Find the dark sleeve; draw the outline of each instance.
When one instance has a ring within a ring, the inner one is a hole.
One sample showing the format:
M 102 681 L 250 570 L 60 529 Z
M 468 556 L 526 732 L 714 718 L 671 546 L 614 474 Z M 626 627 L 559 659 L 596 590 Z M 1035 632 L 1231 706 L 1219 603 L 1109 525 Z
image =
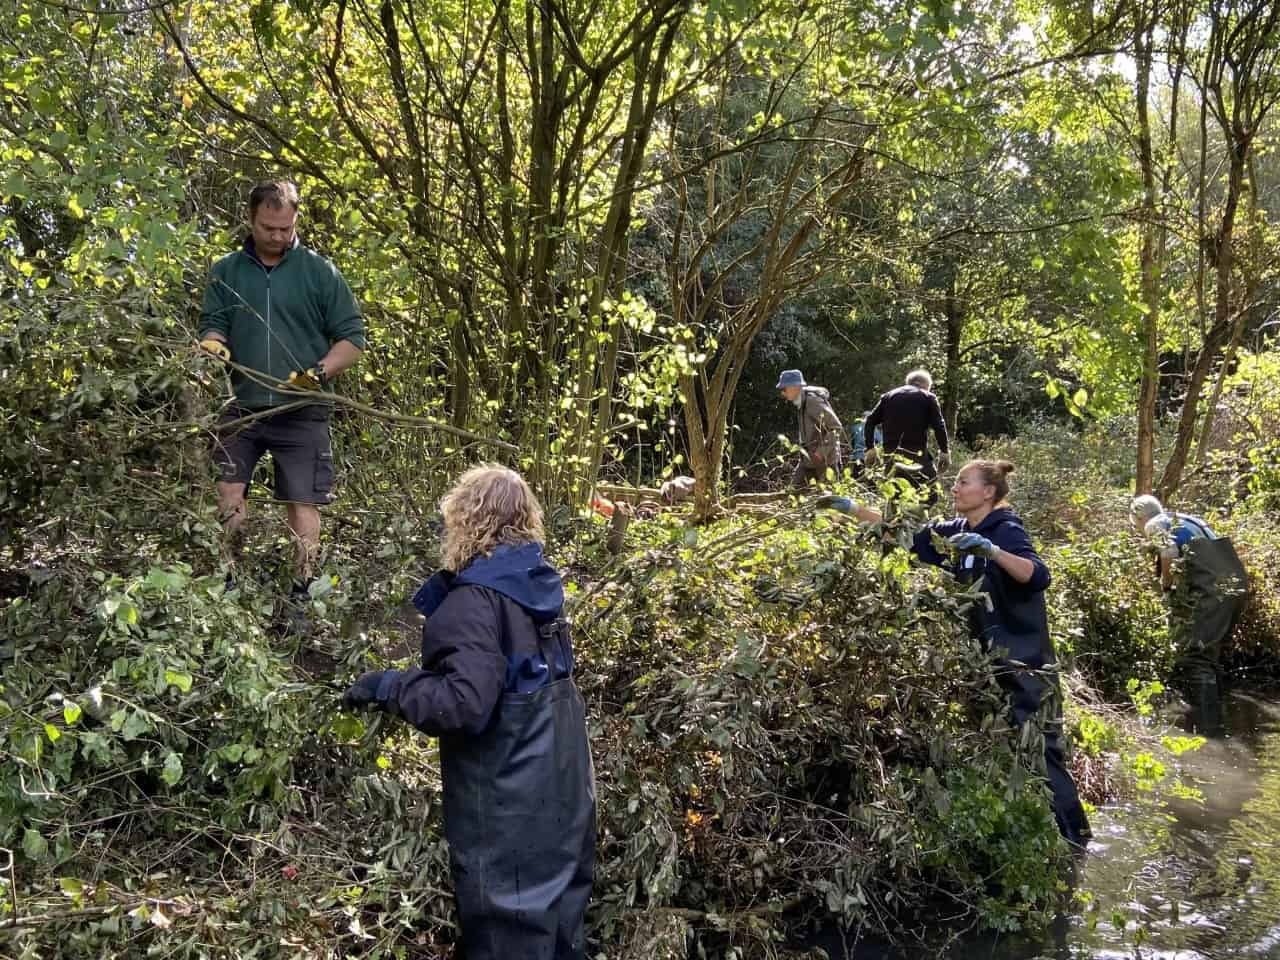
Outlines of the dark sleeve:
M 864 421 L 863 428 L 864 441 L 866 448 L 870 449 L 875 446 L 875 429 L 882 423 L 884 396 L 882 395 L 873 409 Z
M 477 735 L 486 728 L 505 685 L 507 662 L 502 649 L 497 599 L 481 588 L 462 587 L 452 590 L 424 627 L 439 643 L 429 669 L 414 668 L 402 672 L 387 696 L 389 705 L 419 730 L 434 736 L 458 733 Z
M 1024 584 L 1018 584 L 1009 577 L 1010 582 L 1023 589 L 1037 592 L 1045 590 L 1050 586 L 1052 579 L 1049 569 L 1037 553 L 1031 540 L 1024 527 L 1015 522 L 1007 522 L 999 525 L 992 533 L 991 539 L 1001 550 L 1032 561 L 1035 569 L 1030 580 Z
M 326 279 L 329 287 L 324 322 L 324 331 L 331 344 L 346 339 L 359 349 L 366 348 L 366 340 L 363 319 L 353 294 L 345 279 L 334 265 L 325 262 L 330 275 Z
M 936 395 L 930 393 L 929 400 L 931 408 L 930 413 L 931 425 L 935 435 L 939 451 L 945 453 L 949 452 L 949 441 L 946 424 Z
M 204 291 L 199 328 L 201 338 L 212 331 L 218 333 L 229 339 L 232 313 L 231 297 L 216 263 L 210 273 L 208 283 Z
M 947 535 L 941 525 L 928 524 L 914 536 L 911 551 L 922 562 L 937 566 L 942 566 L 946 564 L 948 558 L 937 550 L 933 542 L 933 535 L 935 531 L 943 536 Z

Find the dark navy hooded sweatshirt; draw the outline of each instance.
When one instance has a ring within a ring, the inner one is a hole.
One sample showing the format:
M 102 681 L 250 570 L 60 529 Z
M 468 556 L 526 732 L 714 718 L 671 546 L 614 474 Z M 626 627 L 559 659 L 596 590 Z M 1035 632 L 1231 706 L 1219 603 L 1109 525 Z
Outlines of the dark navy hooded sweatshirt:
M 1025 584 L 1019 583 L 994 563 L 974 554 L 962 553 L 953 557 L 938 550 L 933 541 L 934 533 L 944 539 L 972 530 L 963 517 L 929 525 L 914 537 L 913 551 L 922 561 L 947 568 L 961 583 L 970 584 L 982 580 L 981 590 L 990 598 L 990 608 L 981 600 L 975 602 L 969 613 L 972 634 L 993 650 L 1006 650 L 1008 657 L 1036 669 L 1054 663 L 1056 659 L 1049 634 L 1044 592 L 1052 582 L 1050 572 L 1037 553 L 1020 519 L 1010 508 L 996 508 L 973 530 L 1008 553 L 1031 560 L 1035 568 L 1031 579 Z
M 479 556 L 458 574 L 442 571 L 427 580 L 414 597 L 414 606 L 428 618 L 423 626 L 422 668 L 386 672 L 376 695 L 417 728 L 433 736 L 456 734 L 478 735 L 486 730 L 502 694 L 526 694 L 572 675 L 573 656 L 567 630 L 551 630 L 561 616 L 564 596 L 560 574 L 543 559 L 541 544 L 531 543 L 515 546 L 501 545 L 489 557 Z

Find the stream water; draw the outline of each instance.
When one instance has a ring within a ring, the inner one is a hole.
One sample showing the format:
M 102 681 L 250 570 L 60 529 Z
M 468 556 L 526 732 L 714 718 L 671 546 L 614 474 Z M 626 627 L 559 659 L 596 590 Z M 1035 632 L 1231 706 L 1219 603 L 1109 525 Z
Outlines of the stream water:
M 1179 759 L 1182 783 L 1200 796 L 1149 795 L 1099 810 L 1092 818 L 1095 838 L 1080 868 L 1077 886 L 1092 902 L 1075 914 L 1059 917 L 1045 935 L 1032 939 L 986 934 L 960 934 L 942 924 L 909 948 L 865 942 L 847 948 L 836 935 L 820 943 L 834 960 L 1102 960 L 1227 960 L 1231 958 L 1280 958 L 1280 702 L 1271 697 L 1235 691 L 1227 703 L 1228 734 Z

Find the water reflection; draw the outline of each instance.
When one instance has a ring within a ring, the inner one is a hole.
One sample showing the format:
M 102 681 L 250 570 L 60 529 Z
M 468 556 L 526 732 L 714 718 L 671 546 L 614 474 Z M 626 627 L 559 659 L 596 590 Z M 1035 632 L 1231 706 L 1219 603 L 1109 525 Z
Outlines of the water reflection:
M 1227 703 L 1228 733 L 1180 759 L 1184 782 L 1200 791 L 1200 799 L 1144 798 L 1100 811 L 1094 819 L 1095 840 L 1080 871 L 1079 886 L 1092 900 L 1084 912 L 1061 918 L 1037 941 L 992 935 L 959 937 L 942 929 L 910 950 L 865 942 L 845 951 L 836 935 L 819 944 L 833 956 L 861 960 L 1166 960 L 1231 960 L 1235 958 L 1280 958 L 1280 703 L 1263 696 L 1234 692 Z

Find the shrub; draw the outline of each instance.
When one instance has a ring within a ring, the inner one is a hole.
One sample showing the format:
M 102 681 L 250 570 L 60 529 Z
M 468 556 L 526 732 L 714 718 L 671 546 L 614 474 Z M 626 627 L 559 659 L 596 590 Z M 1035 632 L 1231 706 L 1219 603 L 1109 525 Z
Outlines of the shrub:
M 910 567 L 903 552 L 884 552 L 875 536 L 819 519 L 790 529 L 752 533 L 741 521 L 698 533 L 671 528 L 671 543 L 622 566 L 576 600 L 590 713 L 599 720 L 597 766 L 602 802 L 602 860 L 597 895 L 600 927 L 607 935 L 634 907 L 735 920 L 744 938 L 771 912 L 825 910 L 842 922 L 880 929 L 944 888 L 988 923 L 1005 929 L 1034 919 L 1056 891 L 1060 841 L 1037 773 L 1044 770 L 1039 740 L 1029 747 L 1010 732 L 987 659 L 967 637 L 962 610 L 970 598 L 936 571 Z M 939 809 L 983 801 L 950 797 L 979 781 L 992 785 L 1001 808 L 984 838 L 959 843 L 959 821 L 939 820 Z M 972 886 L 983 857 L 1008 858 L 1009 882 Z
M 1153 572 L 1153 558 L 1133 534 L 1125 532 L 1090 542 L 1073 542 L 1044 551 L 1055 579 L 1048 593 L 1051 632 L 1063 659 L 1081 671 L 1112 700 L 1123 702 L 1126 682 L 1131 678 L 1166 677 L 1175 656 L 1169 637 L 1166 612 Z
M 6 667 L 0 706 L 0 747 L 10 759 L 0 773 L 0 845 L 19 848 L 18 877 L 23 887 L 1 909 L 20 903 L 24 916 L 41 922 L 23 929 L 24 956 L 93 957 L 137 955 L 150 946 L 180 955 L 199 955 L 201 942 L 219 943 L 228 954 L 268 945 L 339 943 L 374 951 L 417 927 L 436 936 L 450 925 L 449 902 L 438 895 L 448 872 L 434 812 L 434 760 L 423 745 L 400 734 L 381 736 L 362 719 L 336 712 L 337 685 L 307 680 L 291 646 L 267 636 L 264 597 L 224 593 L 222 576 L 193 576 L 189 567 L 175 564 L 130 577 L 94 575 L 78 580 L 73 564 L 4 611 L 3 629 L 16 644 L 16 660 Z M 383 775 L 394 746 L 399 779 Z

